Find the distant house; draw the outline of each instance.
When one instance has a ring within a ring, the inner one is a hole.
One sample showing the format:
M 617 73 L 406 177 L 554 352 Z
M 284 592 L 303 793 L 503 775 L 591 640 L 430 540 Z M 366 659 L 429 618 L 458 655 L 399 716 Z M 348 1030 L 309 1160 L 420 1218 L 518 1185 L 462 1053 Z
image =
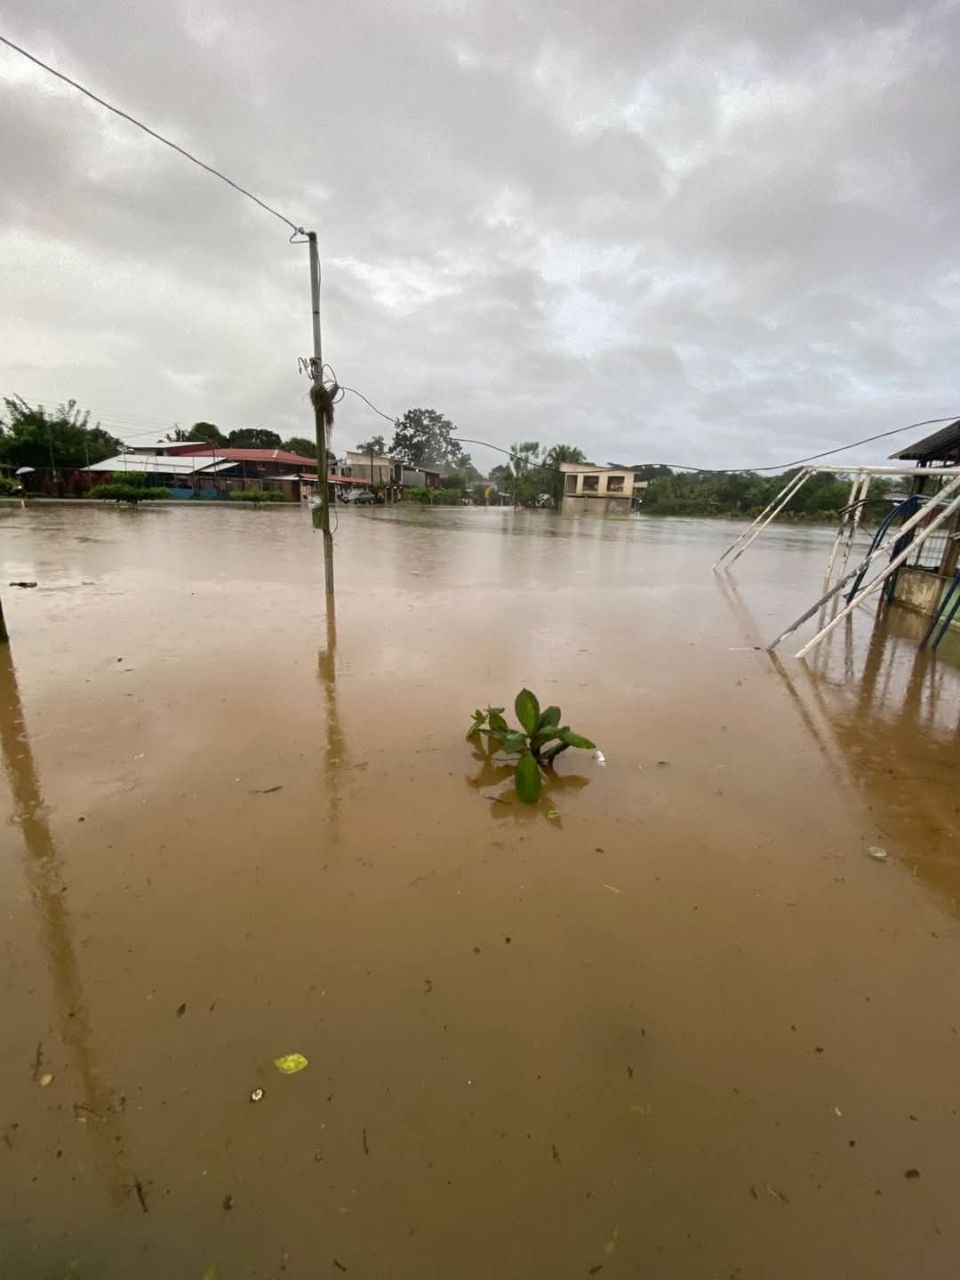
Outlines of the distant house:
M 343 474 L 351 478 L 360 479 L 376 487 L 386 486 L 393 480 L 395 465 L 394 460 L 388 457 L 375 454 L 371 458 L 370 454 L 358 451 L 348 450 L 344 461 Z
M 404 487 L 442 488 L 442 478 L 439 470 L 424 467 L 416 468 L 409 467 L 399 462 L 394 462 L 394 482 Z
M 222 447 L 193 442 L 172 442 L 169 447 L 155 446 L 146 451 L 130 451 L 91 465 L 78 473 L 88 487 L 111 481 L 122 481 L 125 474 L 138 473 L 147 475 L 151 484 L 169 489 L 173 498 L 228 498 L 231 491 L 253 488 L 269 488 L 278 490 L 291 500 L 300 500 L 303 482 L 316 482 L 316 460 L 283 450 Z
M 628 515 L 649 483 L 643 477 L 626 468 L 602 467 L 591 464 L 561 463 L 560 469 L 564 476 L 562 512 L 566 514 Z

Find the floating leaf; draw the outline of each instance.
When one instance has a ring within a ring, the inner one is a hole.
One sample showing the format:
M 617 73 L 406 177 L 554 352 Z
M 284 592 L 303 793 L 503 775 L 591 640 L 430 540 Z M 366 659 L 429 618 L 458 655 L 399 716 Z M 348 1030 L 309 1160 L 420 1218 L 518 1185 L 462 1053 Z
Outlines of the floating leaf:
M 203 1280 L 218 1280 L 218 1268 L 216 1263 L 211 1263 L 210 1265 L 204 1273 Z
M 528 734 L 533 734 L 536 730 L 540 713 L 538 698 L 529 690 L 524 687 L 517 696 L 515 702 L 515 711 L 520 724 Z
M 281 1073 L 291 1075 L 299 1072 L 308 1066 L 308 1059 L 303 1055 L 299 1053 L 292 1053 L 276 1058 L 273 1063 Z
M 552 821 L 558 821 L 560 818 L 560 811 L 556 809 L 550 809 L 547 814 L 548 819 Z
M 515 773 L 515 784 L 517 795 L 521 802 L 529 804 L 536 803 L 540 796 L 542 787 L 542 781 L 539 768 L 536 761 L 532 755 L 528 753 L 522 756 L 518 762 Z

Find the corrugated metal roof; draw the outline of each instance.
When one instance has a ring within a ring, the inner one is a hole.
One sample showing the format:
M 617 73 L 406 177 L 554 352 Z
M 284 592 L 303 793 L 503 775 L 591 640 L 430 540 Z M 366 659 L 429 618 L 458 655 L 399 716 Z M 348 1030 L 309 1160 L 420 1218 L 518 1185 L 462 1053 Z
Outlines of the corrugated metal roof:
M 121 474 L 125 471 L 150 474 L 181 475 L 191 475 L 199 471 L 210 472 L 222 471 L 236 464 L 232 461 L 223 461 L 213 462 L 208 458 L 199 458 L 192 455 L 173 457 L 159 456 L 150 454 L 126 453 L 90 465 L 82 470 L 93 472 Z
M 903 450 L 889 456 L 894 460 L 935 461 L 960 461 L 960 419 L 956 419 L 931 435 L 905 447 Z
M 177 456 L 185 458 L 199 455 L 218 460 L 228 460 L 232 462 L 248 462 L 253 463 L 278 462 L 288 466 L 304 466 L 316 468 L 316 458 L 310 458 L 280 449 L 232 448 L 197 444 L 188 452 L 180 452 Z

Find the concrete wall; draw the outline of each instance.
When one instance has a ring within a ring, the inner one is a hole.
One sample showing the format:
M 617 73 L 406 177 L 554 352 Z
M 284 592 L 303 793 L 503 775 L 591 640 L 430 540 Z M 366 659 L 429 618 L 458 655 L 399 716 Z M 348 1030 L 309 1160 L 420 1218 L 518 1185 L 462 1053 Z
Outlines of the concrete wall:
M 631 508 L 631 499 L 627 497 L 604 497 L 565 495 L 563 499 L 561 511 L 563 515 L 583 514 L 599 516 L 629 516 Z
M 369 455 L 353 451 L 347 451 L 346 461 L 351 477 L 368 481 L 372 481 L 375 486 L 385 485 L 390 483 L 393 473 L 393 463 L 391 459 L 374 454 L 372 469 Z
M 896 603 L 923 614 L 933 615 L 952 579 L 930 571 L 903 567 L 897 577 L 894 599 Z M 960 615 L 950 624 L 953 628 L 960 629 Z

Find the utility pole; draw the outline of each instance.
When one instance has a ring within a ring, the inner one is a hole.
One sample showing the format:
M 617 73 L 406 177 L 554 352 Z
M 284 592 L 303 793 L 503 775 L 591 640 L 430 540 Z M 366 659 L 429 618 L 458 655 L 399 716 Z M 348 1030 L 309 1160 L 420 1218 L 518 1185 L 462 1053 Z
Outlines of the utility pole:
M 311 280 L 313 351 L 311 366 L 312 381 L 311 398 L 314 407 L 318 471 L 317 502 L 313 510 L 313 526 L 321 531 L 323 540 L 325 586 L 329 609 L 334 595 L 334 576 L 333 545 L 329 516 L 328 451 L 327 429 L 333 418 L 333 396 L 324 387 L 320 319 L 320 272 L 316 232 L 307 232 Z

